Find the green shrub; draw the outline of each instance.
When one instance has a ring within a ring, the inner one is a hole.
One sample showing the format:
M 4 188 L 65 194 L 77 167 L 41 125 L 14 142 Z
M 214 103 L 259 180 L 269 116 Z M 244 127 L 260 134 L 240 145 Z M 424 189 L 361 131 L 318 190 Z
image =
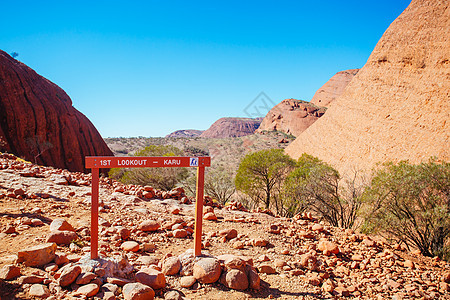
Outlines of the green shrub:
M 365 196 L 367 203 L 366 220 L 362 230 L 366 232 L 375 232 L 384 234 L 388 237 L 394 237 L 404 242 L 408 245 L 417 247 L 423 255 L 432 256 L 437 255 L 443 258 L 448 257 L 450 248 L 446 247 L 450 231 L 450 164 L 446 162 L 439 163 L 432 158 L 428 162 L 417 165 L 413 165 L 404 160 L 397 164 L 387 163 L 375 175 Z
M 360 177 L 356 172 L 351 179 L 343 180 L 337 170 L 317 158 L 307 154 L 303 154 L 298 160 L 296 168 L 287 177 L 283 192 L 283 206 L 287 211 L 286 215 L 293 215 L 308 209 L 334 226 L 346 228 L 350 228 L 354 226 L 361 205 L 364 186 Z
M 246 155 L 242 160 L 239 166 L 235 179 L 235 183 L 236 189 L 249 196 L 255 205 L 264 204 L 265 208 L 269 208 L 274 206 L 278 214 L 282 214 L 283 210 L 280 195 L 283 183 L 286 177 L 295 165 L 295 161 L 285 154 L 282 149 L 271 149 L 256 152 Z

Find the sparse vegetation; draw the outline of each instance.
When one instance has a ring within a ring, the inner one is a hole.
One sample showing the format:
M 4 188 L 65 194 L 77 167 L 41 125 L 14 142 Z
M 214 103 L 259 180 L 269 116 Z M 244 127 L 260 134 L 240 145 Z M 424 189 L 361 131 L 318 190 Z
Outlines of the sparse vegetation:
M 213 169 L 209 172 L 205 182 L 205 193 L 210 196 L 218 200 L 220 204 L 225 205 L 231 198 L 235 192 L 235 187 L 232 176 L 224 167 L 218 167 L 220 168 Z
M 287 212 L 286 214 L 291 216 L 308 209 L 334 226 L 346 228 L 352 228 L 355 224 L 358 212 L 362 203 L 362 195 L 364 190 L 364 186 L 360 177 L 355 173 L 353 178 L 348 180 L 342 179 L 337 170 L 317 158 L 307 154 L 303 154 L 299 159 L 295 170 L 290 173 L 286 180 L 283 193 L 283 205 Z
M 156 188 L 164 190 L 171 190 L 188 176 L 188 172 L 186 168 L 144 168 L 122 169 L 115 169 L 110 170 L 109 176 L 126 184 L 131 184 L 150 185 Z M 182 156 L 183 152 L 179 149 L 173 146 L 156 145 L 152 145 L 146 147 L 142 150 L 135 153 L 135 156 Z
M 450 164 L 446 162 L 439 163 L 431 158 L 428 162 L 415 165 L 402 161 L 397 164 L 387 163 L 375 175 L 365 196 L 368 206 L 366 213 L 366 220 L 363 227 L 364 231 L 384 234 L 391 238 L 395 238 L 408 245 L 417 247 L 423 255 L 430 256 L 438 255 L 442 258 L 449 258 L 448 242 L 450 231 Z

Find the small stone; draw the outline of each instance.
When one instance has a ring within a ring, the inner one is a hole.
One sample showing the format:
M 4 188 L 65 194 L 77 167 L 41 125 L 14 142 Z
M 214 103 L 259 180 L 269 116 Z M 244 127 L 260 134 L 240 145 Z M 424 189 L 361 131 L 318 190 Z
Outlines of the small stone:
M 339 253 L 339 249 L 338 247 L 335 243 L 328 241 L 320 241 L 318 244 L 318 250 L 323 252 L 323 254 L 328 256 L 332 254 L 337 254 Z
M 322 289 L 326 292 L 331 293 L 334 291 L 335 285 L 330 279 L 328 279 L 324 281 L 322 285 Z
M 50 231 L 75 231 L 72 225 L 71 225 L 64 219 L 55 219 L 51 222 L 50 227 Z
M 218 257 L 219 261 L 224 265 L 226 270 L 237 269 L 243 271 L 244 271 L 246 264 L 246 262 L 242 259 L 239 257 L 232 255 L 222 255 Z
M 350 295 L 349 291 L 344 287 L 342 286 L 338 286 L 334 289 L 334 293 L 338 296 L 348 297 Z
M 97 277 L 96 274 L 95 274 L 91 272 L 84 272 L 86 273 L 82 273 L 77 277 L 76 282 L 76 284 L 81 285 L 87 284 L 91 282 L 91 281 Z
M 261 273 L 268 274 L 275 274 L 276 272 L 276 270 L 271 266 L 267 264 L 263 264 L 258 267 L 258 271 Z
M 166 275 L 174 275 L 178 273 L 181 267 L 181 263 L 178 257 L 174 256 L 173 256 L 165 259 L 162 266 L 162 272 Z
M 148 252 L 154 252 L 156 249 L 156 245 L 153 243 L 144 243 L 142 246 L 143 251 Z
M 450 283 L 450 272 L 447 272 L 443 274 L 442 281 L 448 283 Z
M 78 237 L 76 233 L 72 231 L 59 231 L 55 230 L 53 231 L 52 231 L 47 239 L 48 244 L 49 243 L 55 243 L 59 245 L 68 245 L 72 242 L 78 240 Z
M 42 283 L 45 279 L 44 277 L 35 275 L 28 275 L 26 276 L 21 276 L 18 280 L 20 284 L 29 284 Z
M 150 287 L 144 284 L 138 282 L 136 283 L 129 283 L 124 286 L 122 290 L 122 295 L 123 293 L 124 300 L 142 300 L 146 299 L 150 300 L 154 299 L 155 294 L 154 290 Z
M 176 238 L 185 238 L 188 234 L 186 230 L 184 229 L 177 229 L 173 231 L 173 236 Z
M 21 275 L 21 272 L 19 267 L 12 265 L 4 265 L 0 270 L 0 279 L 7 280 L 12 280 L 16 278 Z
M 405 260 L 403 264 L 405 267 L 413 269 L 415 268 L 415 265 L 413 261 L 409 260 Z
M 316 270 L 317 268 L 317 258 L 313 255 L 311 253 L 307 253 L 300 256 L 300 264 L 303 268 L 311 270 Z
M 232 245 L 233 248 L 236 249 L 243 249 L 245 246 L 244 242 L 240 241 L 235 241 Z
M 18 256 L 17 263 L 23 263 L 27 266 L 33 267 L 36 266 L 43 266 L 51 262 L 55 257 L 55 253 L 57 246 L 55 243 L 48 243 L 40 245 L 18 251 Z
M 128 229 L 124 227 L 121 226 L 117 228 L 118 232 L 118 233 L 120 236 L 122 240 L 128 240 L 131 235 L 131 231 Z
M 217 216 L 212 212 L 208 212 L 210 213 L 206 213 L 203 218 L 206 220 L 215 221 L 217 221 Z
M 268 242 L 267 240 L 259 238 L 252 240 L 252 245 L 256 247 L 263 247 L 267 246 Z
M 196 262 L 194 263 L 193 270 L 193 275 L 199 282 L 206 283 L 212 283 L 217 281 L 220 277 L 221 273 L 221 269 L 219 261 L 215 258 L 211 257 L 204 257 L 206 258 L 201 258 Z
M 54 262 L 59 266 L 61 266 L 69 262 L 69 260 L 67 254 L 63 252 L 56 252 Z
M 97 294 L 99 290 L 99 286 L 97 284 L 93 283 L 89 284 L 88 284 L 81 286 L 76 290 L 75 295 L 80 295 L 88 297 L 92 297 Z
M 134 241 L 127 241 L 121 244 L 123 245 L 120 246 L 122 250 L 129 252 L 138 252 L 139 250 L 139 243 L 138 243 Z
M 364 256 L 359 254 L 356 254 L 352 255 L 351 259 L 354 261 L 362 261 L 364 260 Z
M 370 239 L 369 238 L 365 238 L 363 241 L 364 244 L 368 247 L 372 247 L 376 246 L 376 243 Z
M 286 249 L 285 249 L 281 251 L 281 254 L 284 255 L 290 255 L 290 250 Z
M 73 267 L 66 268 L 61 274 L 59 278 L 59 285 L 63 287 L 69 286 L 69 285 L 73 283 L 80 274 L 81 272 L 81 267 L 79 266 L 71 266 Z
M 28 294 L 32 297 L 43 298 L 47 298 L 50 296 L 50 292 L 48 288 L 44 285 L 40 284 L 33 284 L 30 288 Z
M 236 238 L 238 233 L 236 229 L 223 229 L 225 230 L 221 230 L 219 233 L 220 236 L 224 236 L 227 240 L 230 240 Z
M 159 260 L 156 256 L 148 255 L 150 256 L 145 255 L 147 256 L 141 256 L 135 261 L 141 264 L 146 266 L 153 265 L 158 265 L 159 261 Z
M 181 287 L 185 288 L 189 288 L 193 285 L 195 284 L 196 280 L 194 276 L 183 276 L 182 278 L 181 276 L 180 283 Z
M 160 228 L 160 224 L 157 222 L 153 220 L 145 220 L 147 221 L 143 221 L 139 226 L 139 229 L 145 232 L 152 232 L 157 230 Z
M 275 259 L 274 261 L 274 265 L 277 267 L 280 267 L 281 268 L 286 265 L 286 262 L 283 260 L 279 259 Z
M 131 283 L 131 281 L 127 279 L 123 278 L 113 277 L 107 277 L 106 279 L 107 283 L 117 286 L 123 286 L 129 283 Z
M 325 229 L 324 228 L 323 225 L 316 223 L 318 224 L 314 224 L 311 229 L 314 231 L 321 232 Z
M 11 234 L 16 233 L 16 231 L 15 226 L 11 225 L 7 226 L 5 230 L 3 232 L 7 234 Z
M 177 291 L 173 290 L 172 291 L 168 291 L 168 292 L 164 294 L 164 299 L 167 300 L 182 300 L 183 298 L 181 294 Z
M 43 226 L 44 224 L 44 222 L 42 220 L 38 219 L 33 219 L 31 220 L 32 226 L 38 227 L 39 226 Z
M 171 211 L 171 214 L 178 215 L 180 213 L 180 209 L 176 207 L 177 208 L 173 208 Z

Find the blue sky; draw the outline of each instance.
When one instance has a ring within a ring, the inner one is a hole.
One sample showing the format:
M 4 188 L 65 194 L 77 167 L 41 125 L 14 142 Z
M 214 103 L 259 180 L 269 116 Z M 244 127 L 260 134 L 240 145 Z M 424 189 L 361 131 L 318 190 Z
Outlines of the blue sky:
M 288 97 L 310 101 L 316 90 L 338 71 L 362 67 L 381 36 L 391 23 L 409 4 L 410 0 L 348 1 L 241 1 L 58 1 L 2 1 L 0 24 L 0 50 L 19 53 L 18 59 L 65 90 L 72 100 L 74 106 L 91 120 L 103 137 L 134 136 L 163 136 L 177 129 L 206 129 L 219 117 L 246 117 L 245 108 L 263 91 L 275 104 Z

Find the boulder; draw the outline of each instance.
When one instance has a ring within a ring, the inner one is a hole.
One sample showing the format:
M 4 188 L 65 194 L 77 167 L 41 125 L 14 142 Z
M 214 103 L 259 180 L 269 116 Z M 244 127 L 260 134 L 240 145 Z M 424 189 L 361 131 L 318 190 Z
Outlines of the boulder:
M 166 275 L 174 275 L 178 273 L 181 268 L 181 263 L 178 257 L 174 256 L 173 256 L 165 259 L 162 266 L 162 272 Z
M 244 290 L 248 288 L 249 287 L 249 283 L 247 275 L 242 271 L 237 269 L 231 269 L 227 271 L 226 271 L 221 275 L 225 277 L 225 279 L 226 286 L 229 288 L 237 290 Z
M 38 266 L 42 266 L 47 264 L 51 262 L 55 257 L 55 252 L 57 247 L 56 243 L 48 243 L 40 245 L 18 251 L 18 256 L 17 263 L 23 263 L 27 266 L 33 267 Z
M 61 274 L 58 281 L 60 286 L 64 287 L 68 286 L 74 282 L 80 274 L 82 270 L 81 271 L 81 267 L 77 265 L 78 266 L 72 266 L 65 269 L 64 270 Z
M 122 290 L 122 295 L 123 293 L 124 300 L 150 300 L 154 299 L 155 294 L 154 290 L 150 287 L 144 284 L 137 282 L 135 283 L 129 283 L 124 286 Z
M 12 280 L 16 278 L 21 275 L 21 272 L 19 267 L 12 265 L 4 265 L 0 270 L 0 279 L 7 280 Z
M 139 229 L 145 232 L 152 232 L 157 230 L 160 228 L 160 224 L 157 222 L 153 220 L 145 220 L 147 221 L 143 221 L 139 226 Z
M 166 285 L 166 281 L 165 277 L 163 273 L 153 268 L 144 268 L 137 272 L 135 277 L 137 281 L 148 286 L 149 286 L 154 289 L 161 289 L 165 287 Z
M 32 284 L 28 292 L 29 296 L 37 298 L 47 298 L 50 296 L 50 292 L 46 285 L 40 284 Z
M 88 284 L 80 286 L 75 292 L 75 295 L 78 295 L 88 297 L 92 297 L 96 295 L 99 291 L 99 287 L 97 284 L 93 283 L 89 284 Z
M 47 240 L 48 243 L 55 243 L 58 245 L 67 245 L 74 241 L 78 240 L 78 237 L 76 233 L 72 231 L 52 231 L 48 237 Z
M 120 245 L 121 249 L 127 252 L 135 252 L 139 251 L 139 243 L 138 243 L 134 241 L 127 241 L 123 243 L 122 242 L 121 247 Z
M 215 258 L 211 257 L 203 257 L 194 263 L 193 268 L 193 275 L 199 282 L 204 283 L 211 283 L 216 282 L 220 278 L 221 272 L 221 268 L 219 260 Z
M 5 150 L 25 158 L 25 160 L 72 171 L 85 171 L 85 156 L 112 156 L 112 153 L 96 129 L 86 117 L 72 106 L 72 100 L 60 87 L 38 74 L 27 66 L 13 58 L 4 51 L 0 51 L 0 81 L 8 84 L 0 84 L 0 139 L 6 142 Z

